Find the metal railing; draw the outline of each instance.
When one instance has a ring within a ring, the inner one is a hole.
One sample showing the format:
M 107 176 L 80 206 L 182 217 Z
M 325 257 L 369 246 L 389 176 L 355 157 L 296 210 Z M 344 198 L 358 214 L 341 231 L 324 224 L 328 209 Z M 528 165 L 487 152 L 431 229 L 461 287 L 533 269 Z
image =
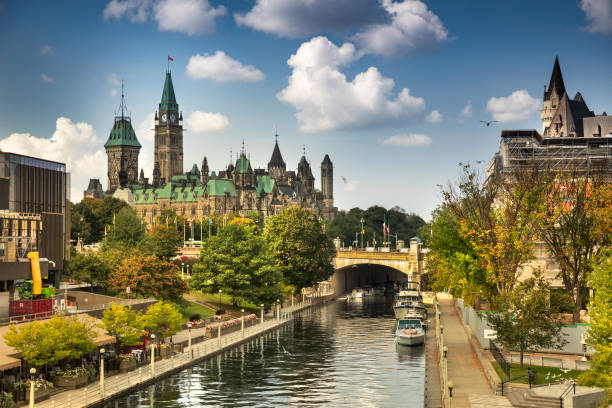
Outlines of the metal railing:
M 440 375 L 442 391 L 442 400 L 444 401 L 448 396 L 448 383 L 447 356 L 448 348 L 444 344 L 444 338 L 443 325 L 441 325 L 441 314 L 438 300 L 437 299 L 437 295 L 434 295 L 434 305 L 436 338 L 436 342 L 438 353 L 438 359 L 440 367 Z
M 569 385 L 563 392 L 559 397 L 559 403 L 560 408 L 564 408 L 564 398 L 569 392 L 573 390 L 573 394 L 577 393 L 576 392 L 576 381 L 571 379 L 571 383 Z
M 125 391 L 166 375 L 173 371 L 193 364 L 194 360 L 198 360 L 254 337 L 282 325 L 293 318 L 293 313 L 308 307 L 313 304 L 312 300 L 307 300 L 280 310 L 280 314 L 264 322 L 219 337 L 215 337 L 183 349 L 183 352 L 177 353 L 168 358 L 156 361 L 149 368 L 145 365 L 133 370 L 104 378 L 103 387 L 100 382 L 94 382 L 84 388 L 62 392 L 52 396 L 47 400 L 35 404 L 36 407 L 45 408 L 65 407 L 70 408 L 79 408 L 101 403 L 103 401 L 109 401 Z
M 511 372 L 511 365 L 505 358 L 502 353 L 494 342 L 490 341 L 490 345 L 489 349 L 495 360 L 508 379 L 510 379 Z

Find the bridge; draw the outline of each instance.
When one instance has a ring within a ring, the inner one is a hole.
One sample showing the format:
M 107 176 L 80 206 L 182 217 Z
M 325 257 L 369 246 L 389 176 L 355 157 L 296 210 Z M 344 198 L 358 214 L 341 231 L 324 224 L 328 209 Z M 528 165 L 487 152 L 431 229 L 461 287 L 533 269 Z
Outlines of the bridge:
M 407 280 L 421 282 L 424 267 L 423 254 L 420 241 L 411 240 L 410 247 L 395 251 L 385 248 L 377 250 L 370 248 L 366 250 L 351 250 L 338 249 L 336 256 L 333 260 L 335 274 L 330 278 L 330 282 L 336 295 L 340 296 L 350 291 L 357 286 L 382 284 L 392 281 L 403 281 Z

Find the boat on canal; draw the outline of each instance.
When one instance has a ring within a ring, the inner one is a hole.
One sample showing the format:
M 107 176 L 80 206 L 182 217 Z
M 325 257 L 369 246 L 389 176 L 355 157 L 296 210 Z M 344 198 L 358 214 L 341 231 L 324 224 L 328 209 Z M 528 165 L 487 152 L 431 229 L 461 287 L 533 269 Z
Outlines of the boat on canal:
M 412 346 L 424 344 L 425 332 L 420 319 L 398 319 L 395 332 L 396 342 L 401 345 Z
M 427 319 L 427 312 L 422 300 L 422 296 L 418 290 L 401 290 L 395 297 L 395 302 L 393 307 L 395 315 L 397 319 L 403 319 L 410 312 L 413 314 L 422 314 L 423 319 Z

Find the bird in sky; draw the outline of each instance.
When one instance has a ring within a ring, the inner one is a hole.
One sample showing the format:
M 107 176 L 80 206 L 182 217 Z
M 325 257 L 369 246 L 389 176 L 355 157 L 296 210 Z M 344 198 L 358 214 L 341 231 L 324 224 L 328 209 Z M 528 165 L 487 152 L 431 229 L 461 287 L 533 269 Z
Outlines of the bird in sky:
M 346 184 L 347 183 L 347 179 L 343 176 L 341 176 L 342 181 Z
M 482 120 L 479 122 L 484 123 L 485 123 L 488 128 L 491 124 L 497 123 L 499 122 L 494 120 L 492 121 L 486 121 Z

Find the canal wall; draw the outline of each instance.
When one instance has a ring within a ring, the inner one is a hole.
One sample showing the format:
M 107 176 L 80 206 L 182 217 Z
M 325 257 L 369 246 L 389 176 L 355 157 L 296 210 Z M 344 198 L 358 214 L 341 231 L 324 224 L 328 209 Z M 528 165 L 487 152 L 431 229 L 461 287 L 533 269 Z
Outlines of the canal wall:
M 66 407 L 70 408 L 97 407 L 102 407 L 109 403 L 138 389 L 145 387 L 195 365 L 199 364 L 203 361 L 256 338 L 290 323 L 293 319 L 294 313 L 315 306 L 324 304 L 335 299 L 335 294 L 311 298 L 302 303 L 282 308 L 279 315 L 265 321 L 240 330 L 204 341 L 196 342 L 192 339 L 191 351 L 187 345 L 182 353 L 177 353 L 167 358 L 125 373 L 114 375 L 80 389 L 65 391 L 54 395 L 46 401 L 41 401 L 34 405 L 39 408 L 45 408 Z

